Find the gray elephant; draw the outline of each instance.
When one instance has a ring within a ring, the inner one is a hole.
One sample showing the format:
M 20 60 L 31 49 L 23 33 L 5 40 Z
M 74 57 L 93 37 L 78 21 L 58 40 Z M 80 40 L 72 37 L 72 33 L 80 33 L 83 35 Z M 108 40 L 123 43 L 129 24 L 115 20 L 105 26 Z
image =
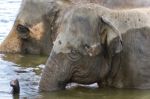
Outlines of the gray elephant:
M 123 1 L 125 0 L 112 0 L 114 1 L 106 0 L 22 0 L 22 3 L 19 12 L 12 28 L 12 29 L 9 34 L 0 46 L 0 53 L 16 53 L 35 54 L 40 54 L 49 55 L 49 54 L 51 51 L 53 45 L 53 41 L 54 41 L 57 35 L 57 31 L 56 33 L 58 27 L 57 24 L 57 20 L 62 17 L 61 12 L 62 14 L 64 10 L 70 6 L 77 4 L 92 3 L 90 2 L 95 3 L 103 5 L 107 7 L 114 8 L 125 8 L 142 7 L 149 6 L 150 4 L 150 2 L 146 0 L 131 0 L 133 1 L 129 0 Z
M 51 91 L 64 89 L 68 83 L 74 82 L 82 84 L 87 84 L 98 83 L 99 86 L 111 86 L 119 88 L 129 88 L 150 89 L 150 54 L 150 27 L 144 27 L 143 23 L 148 24 L 148 17 L 142 14 L 140 10 L 119 11 L 119 14 L 116 10 L 114 12 L 97 5 L 89 5 L 83 5 L 75 7 L 70 8 L 70 12 L 65 13 L 64 17 L 60 21 L 60 26 L 58 29 L 58 35 L 55 41 L 50 55 L 45 68 L 42 73 L 42 75 L 39 86 L 39 90 L 44 91 Z M 146 13 L 150 10 L 144 10 L 146 11 L 142 13 Z M 106 19 L 112 19 L 110 21 Z

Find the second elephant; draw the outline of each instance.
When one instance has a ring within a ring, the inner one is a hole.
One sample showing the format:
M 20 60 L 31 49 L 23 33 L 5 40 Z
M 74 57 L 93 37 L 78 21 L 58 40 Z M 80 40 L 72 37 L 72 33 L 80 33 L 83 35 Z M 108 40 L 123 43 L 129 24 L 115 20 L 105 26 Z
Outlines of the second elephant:
M 83 6 L 78 9 L 73 10 L 69 13 L 65 14 L 64 20 L 61 20 L 62 24 L 58 30 L 61 32 L 57 37 L 48 60 L 40 81 L 39 89 L 42 91 L 50 91 L 64 89 L 68 83 L 74 82 L 82 84 L 88 84 L 97 83 L 101 86 L 108 85 L 106 86 L 111 86 L 119 88 L 133 88 L 146 89 L 150 89 L 150 73 L 149 75 L 150 69 L 150 43 L 149 45 L 150 39 L 150 27 L 145 27 L 134 28 L 135 24 L 129 24 L 123 25 L 125 19 L 120 20 L 115 22 L 116 26 L 112 25 L 110 21 L 105 20 L 103 16 L 97 16 L 97 13 L 88 6 L 85 9 Z M 127 21 L 127 23 L 139 21 L 139 26 L 141 24 L 138 19 L 137 21 L 133 16 L 134 20 L 130 17 L 132 19 Z M 123 32 L 124 28 L 130 30 Z M 109 15 L 105 10 L 106 13 L 102 15 Z M 132 10 L 133 12 L 136 11 L 138 12 L 138 10 Z M 130 13 L 129 16 L 135 15 Z M 116 28 L 117 24 L 119 26 Z M 134 29 L 129 29 L 133 27 Z

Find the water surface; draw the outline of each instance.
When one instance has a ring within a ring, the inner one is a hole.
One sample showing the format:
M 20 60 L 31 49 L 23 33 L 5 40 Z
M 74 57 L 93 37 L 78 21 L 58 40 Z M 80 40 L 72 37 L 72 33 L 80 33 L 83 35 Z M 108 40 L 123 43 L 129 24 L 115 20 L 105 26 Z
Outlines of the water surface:
M 13 55 L 9 54 L 5 55 L 4 54 L 0 54 L 0 99 L 150 99 L 150 90 L 145 90 L 125 89 L 108 88 L 98 89 L 96 85 L 96 84 L 89 86 L 84 87 L 75 85 L 76 84 L 71 84 L 69 85 L 67 90 L 55 92 L 39 93 L 38 90 L 38 84 L 40 77 L 41 71 L 44 66 L 45 62 L 48 58 L 44 56 L 30 55 Z M 0 43 L 3 41 L 9 32 L 12 26 L 18 11 L 20 4 L 21 0 L 0 0 Z M 11 87 L 9 86 L 10 80 L 17 78 L 18 78 L 20 82 L 21 90 L 20 95 L 14 95 L 16 96 L 11 95 L 10 90 L 11 92 Z

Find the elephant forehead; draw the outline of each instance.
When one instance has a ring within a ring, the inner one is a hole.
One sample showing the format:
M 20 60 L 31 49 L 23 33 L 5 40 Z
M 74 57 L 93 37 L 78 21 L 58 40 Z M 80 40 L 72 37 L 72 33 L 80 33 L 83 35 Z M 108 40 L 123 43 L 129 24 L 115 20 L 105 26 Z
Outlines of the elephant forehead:
M 96 19 L 97 18 L 95 12 L 94 14 L 91 9 L 90 13 L 86 13 L 88 14 L 85 13 L 89 10 L 88 9 L 80 8 L 80 10 L 74 9 L 69 12 L 62 18 L 62 22 L 58 30 L 59 34 L 57 37 L 56 42 L 55 40 L 53 50 L 57 52 L 55 53 L 61 53 L 59 52 L 65 53 L 69 53 L 71 48 L 76 49 L 81 49 L 82 44 L 84 43 L 90 45 L 96 44 L 98 40 L 98 36 L 97 31 L 98 31 L 97 29 L 98 23 Z
M 53 0 L 43 0 L 45 1 L 41 0 L 23 0 L 20 8 L 19 13 L 17 16 L 17 20 L 20 20 L 25 21 L 25 22 L 30 24 L 35 23 L 38 21 L 38 22 L 42 20 L 42 16 L 44 16 L 51 8 L 49 7 L 53 5 L 52 4 L 51 1 Z
M 60 52 L 65 53 L 70 53 L 70 52 L 72 48 L 77 49 L 78 49 L 81 44 L 81 41 L 79 37 L 74 37 L 73 34 L 72 36 L 70 32 L 70 34 L 68 33 L 62 34 L 64 33 L 60 33 L 57 37 L 55 41 L 54 42 L 53 50 L 57 53 L 62 53 Z

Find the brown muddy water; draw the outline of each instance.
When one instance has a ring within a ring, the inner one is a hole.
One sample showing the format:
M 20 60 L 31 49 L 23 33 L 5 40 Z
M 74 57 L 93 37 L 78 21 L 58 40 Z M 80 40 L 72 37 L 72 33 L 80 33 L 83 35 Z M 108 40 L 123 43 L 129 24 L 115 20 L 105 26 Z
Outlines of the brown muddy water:
M 13 55 L 9 54 L 5 55 L 4 54 L 0 54 L 0 99 L 150 99 L 150 90 L 144 90 L 126 89 L 106 88 L 98 89 L 96 84 L 91 85 L 89 86 L 85 86 L 73 84 L 69 84 L 67 87 L 67 90 L 54 92 L 40 93 L 38 91 L 38 83 L 40 79 L 41 71 L 44 66 L 45 62 L 48 58 L 44 56 L 30 55 Z M 3 41 L 9 32 L 12 26 L 18 11 L 21 0 L 0 0 L 0 43 Z M 17 95 L 13 96 L 10 92 L 11 92 L 10 81 L 13 79 L 15 79 L 18 78 L 20 83 L 21 91 L 19 95 Z

